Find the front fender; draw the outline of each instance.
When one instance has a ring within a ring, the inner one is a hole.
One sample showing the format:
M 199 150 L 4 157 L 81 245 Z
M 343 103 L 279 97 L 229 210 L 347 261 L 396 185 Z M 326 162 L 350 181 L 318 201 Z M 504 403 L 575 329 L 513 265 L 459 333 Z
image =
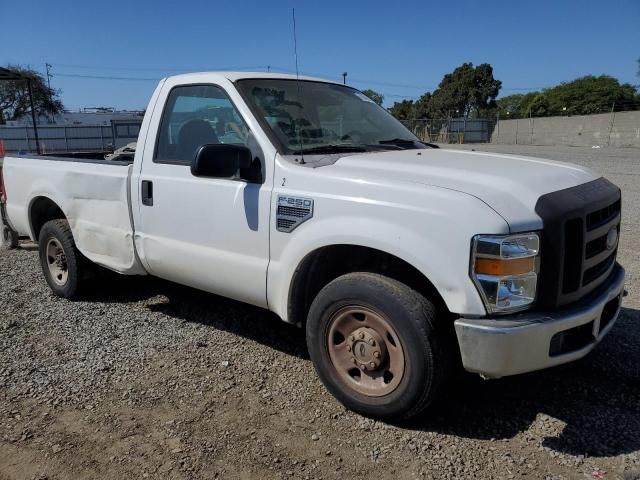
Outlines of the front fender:
M 370 204 L 358 202 L 355 210 L 363 213 L 355 216 L 323 213 L 324 199 L 316 200 L 317 217 L 304 223 L 291 233 L 272 232 L 272 253 L 267 278 L 267 294 L 269 307 L 283 319 L 287 321 L 289 294 L 295 271 L 307 255 L 320 248 L 335 245 L 354 245 L 376 249 L 397 257 L 414 266 L 434 285 L 451 312 L 468 315 L 485 315 L 486 311 L 479 295 L 468 274 L 471 237 L 476 234 L 488 231 L 507 231 L 507 224 L 488 207 L 476 199 L 468 196 L 457 209 L 450 204 L 446 216 L 431 209 L 404 208 L 400 206 L 380 203 Z M 353 209 L 344 207 L 337 210 L 345 212 Z

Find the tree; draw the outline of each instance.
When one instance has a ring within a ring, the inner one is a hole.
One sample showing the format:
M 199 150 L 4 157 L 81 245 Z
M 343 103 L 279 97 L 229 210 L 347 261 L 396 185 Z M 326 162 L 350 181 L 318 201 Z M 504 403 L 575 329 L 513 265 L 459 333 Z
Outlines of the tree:
M 515 118 L 521 118 L 528 117 L 530 113 L 530 109 L 532 105 L 541 94 L 540 92 L 535 91 L 525 94 L 513 94 L 496 100 L 496 112 L 502 119 Z
M 377 104 L 381 106 L 384 100 L 384 96 L 381 94 L 371 89 L 367 89 L 362 91 L 362 93 L 368 97 Z
M 414 102 L 411 100 L 404 100 L 400 102 L 395 102 L 391 108 L 389 108 L 389 112 L 398 120 L 406 120 L 414 118 L 413 110 L 414 106 Z
M 430 109 L 433 115 L 443 117 L 480 115 L 490 109 L 495 107 L 495 100 L 503 83 L 493 77 L 493 69 L 491 65 L 485 63 L 474 67 L 472 63 L 464 63 L 452 72 L 444 76 L 437 89 L 433 92 L 430 103 Z
M 614 108 L 618 110 L 630 110 L 637 109 L 640 105 L 640 97 L 633 85 L 626 83 L 622 84 L 616 79 L 607 75 L 594 76 L 588 75 L 569 82 L 565 82 L 537 93 L 534 99 L 526 107 L 531 110 L 532 116 L 558 115 L 564 114 L 571 115 L 584 115 L 607 112 Z
M 41 74 L 31 68 L 11 65 L 5 67 L 16 73 L 30 78 L 33 95 L 34 106 L 37 115 L 49 115 L 60 113 L 63 109 L 63 103 L 59 97 L 60 91 L 49 88 L 46 82 Z M 20 118 L 29 113 L 31 108 L 30 103 L 26 80 L 12 80 L 8 81 L 0 81 L 0 124 L 7 120 L 15 120 Z
M 432 107 L 432 95 L 429 91 L 420 97 L 413 105 L 413 118 L 420 119 L 432 118 L 433 114 Z
M 410 100 L 395 103 L 389 110 L 395 117 L 402 120 L 411 119 L 423 119 L 446 118 L 453 116 L 478 116 L 485 115 L 497 108 L 495 100 L 501 87 L 501 82 L 493 77 L 493 70 L 490 64 L 482 64 L 474 67 L 472 63 L 465 63 L 450 73 L 445 75 L 437 88 L 433 93 L 427 92 L 414 102 Z

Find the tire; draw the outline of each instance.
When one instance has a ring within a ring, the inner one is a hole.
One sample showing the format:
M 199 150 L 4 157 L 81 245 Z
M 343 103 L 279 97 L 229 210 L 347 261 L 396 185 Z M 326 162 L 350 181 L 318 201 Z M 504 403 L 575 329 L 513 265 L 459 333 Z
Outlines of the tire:
M 7 226 L 1 226 L 1 233 L 0 250 L 5 250 L 17 248 L 19 245 L 19 239 L 18 234 Z
M 330 393 L 348 408 L 363 415 L 390 420 L 400 420 L 416 416 L 433 403 L 439 394 L 445 380 L 454 370 L 444 335 L 436 328 L 436 309 L 428 299 L 400 282 L 378 274 L 366 273 L 350 273 L 337 278 L 324 287 L 312 302 L 306 325 L 306 334 L 309 353 L 320 378 Z M 374 361 L 368 365 L 358 363 L 367 358 Z M 346 366 L 350 361 L 356 363 L 347 371 Z M 348 332 L 358 325 L 362 322 L 353 335 Z M 376 354 L 375 346 L 385 343 Z M 404 360 L 398 356 L 398 345 Z M 400 369 L 398 365 L 402 366 L 401 378 L 398 379 Z
M 58 219 L 46 222 L 39 233 L 39 251 L 41 266 L 46 280 L 53 293 L 61 298 L 72 299 L 77 297 L 81 289 L 81 281 L 91 272 L 91 264 L 77 249 L 67 220 Z M 57 250 L 59 255 L 53 255 Z

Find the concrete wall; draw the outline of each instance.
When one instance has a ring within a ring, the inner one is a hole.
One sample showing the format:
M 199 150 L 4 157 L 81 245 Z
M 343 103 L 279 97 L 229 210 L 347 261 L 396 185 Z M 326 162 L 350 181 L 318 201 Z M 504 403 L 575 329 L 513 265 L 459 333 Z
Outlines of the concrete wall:
M 491 143 L 502 144 L 558 145 L 589 146 L 640 147 L 640 111 L 633 111 L 583 116 L 566 116 L 511 120 L 500 120 L 497 124 L 491 137 Z

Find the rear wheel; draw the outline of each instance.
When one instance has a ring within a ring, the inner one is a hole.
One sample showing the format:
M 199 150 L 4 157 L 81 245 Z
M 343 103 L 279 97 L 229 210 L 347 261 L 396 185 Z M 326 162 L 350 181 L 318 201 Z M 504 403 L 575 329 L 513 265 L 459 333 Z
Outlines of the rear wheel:
M 17 233 L 12 230 L 7 226 L 1 226 L 1 235 L 0 250 L 6 250 L 19 247 L 19 238 Z
M 330 392 L 347 407 L 357 412 L 374 417 L 397 419 L 415 416 L 432 403 L 438 395 L 444 379 L 452 369 L 450 355 L 446 352 L 443 337 L 436 327 L 436 310 L 432 303 L 423 296 L 400 282 L 381 275 L 366 273 L 351 273 L 335 279 L 322 289 L 312 304 L 307 321 L 307 341 L 311 358 L 321 379 Z
M 86 276 L 90 269 L 90 262 L 77 250 L 68 222 L 64 220 L 59 219 L 47 222 L 42 228 L 39 235 L 39 250 L 41 265 L 46 281 L 54 293 L 58 296 L 70 299 L 78 295 L 80 288 L 80 280 Z

